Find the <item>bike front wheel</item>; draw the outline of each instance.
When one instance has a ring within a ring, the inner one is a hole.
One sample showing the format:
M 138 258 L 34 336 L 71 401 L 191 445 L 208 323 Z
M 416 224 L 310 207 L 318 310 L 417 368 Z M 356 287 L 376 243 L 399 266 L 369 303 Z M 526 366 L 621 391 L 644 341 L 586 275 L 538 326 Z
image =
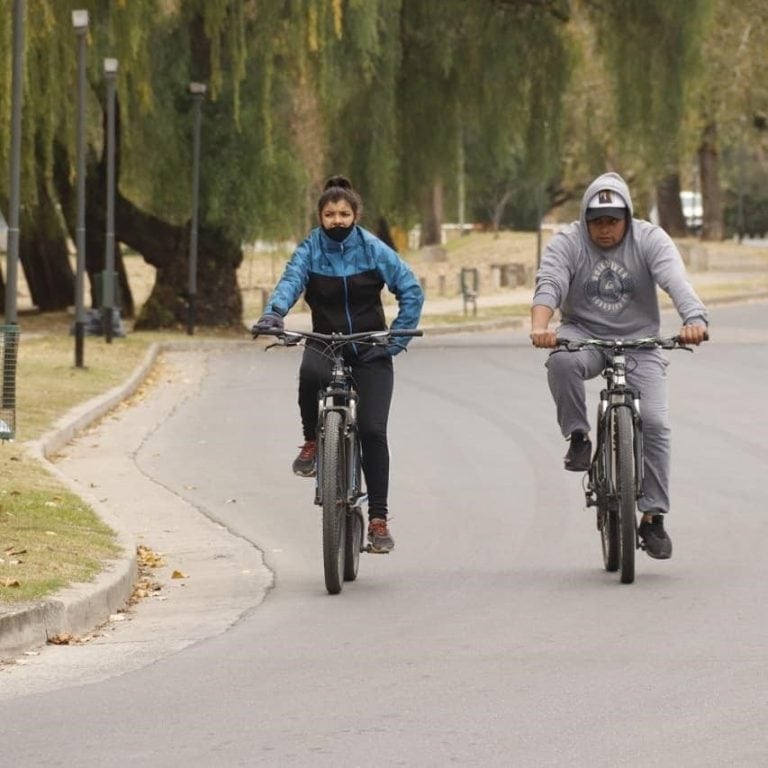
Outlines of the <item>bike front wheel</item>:
M 627 407 L 616 408 L 613 416 L 614 442 L 614 477 L 619 524 L 621 583 L 633 583 L 635 574 L 636 528 L 636 513 L 634 445 L 632 423 L 632 414 Z
M 326 589 L 331 594 L 337 594 L 342 590 L 344 579 L 345 544 L 346 534 L 346 465 L 344 459 L 343 421 L 339 411 L 330 411 L 326 413 L 324 425 L 322 463 L 322 529 L 324 572 Z

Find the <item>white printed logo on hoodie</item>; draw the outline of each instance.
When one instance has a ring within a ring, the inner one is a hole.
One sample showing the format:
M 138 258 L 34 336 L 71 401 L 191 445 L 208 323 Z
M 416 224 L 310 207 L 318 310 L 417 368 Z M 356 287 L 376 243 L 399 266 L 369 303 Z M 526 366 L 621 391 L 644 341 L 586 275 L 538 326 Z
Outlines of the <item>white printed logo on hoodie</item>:
M 615 261 L 606 259 L 598 262 L 589 277 L 586 286 L 586 295 L 591 303 L 602 310 L 613 313 L 619 312 L 629 303 L 634 293 L 634 280 L 627 270 Z

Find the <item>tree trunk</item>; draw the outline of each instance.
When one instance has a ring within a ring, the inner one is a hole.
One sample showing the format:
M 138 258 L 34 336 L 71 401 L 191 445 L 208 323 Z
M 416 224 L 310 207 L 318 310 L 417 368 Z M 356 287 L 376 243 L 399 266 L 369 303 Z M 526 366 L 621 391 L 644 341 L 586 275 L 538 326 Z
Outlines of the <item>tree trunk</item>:
M 22 208 L 20 220 L 19 258 L 28 285 L 32 304 L 41 311 L 61 311 L 74 304 L 75 279 L 69 259 L 66 232 L 38 166 L 37 172 L 37 198 L 34 207 L 28 203 Z
M 680 182 L 678 173 L 670 173 L 657 184 L 657 202 L 660 226 L 672 237 L 684 237 L 687 233 L 687 229 L 680 196 Z
M 724 235 L 722 202 L 719 178 L 719 158 L 717 146 L 717 125 L 713 122 L 709 122 L 705 128 L 698 151 L 699 171 L 701 182 L 702 205 L 703 209 L 701 239 L 705 241 L 721 241 Z
M 69 260 L 66 229 L 56 209 L 52 192 L 42 172 L 43 165 L 39 161 L 34 168 L 35 196 L 29 195 L 28 200 L 21 208 L 19 222 L 19 261 L 28 285 L 32 304 L 41 311 L 61 311 L 74 304 L 74 276 Z M 5 290 L 1 298 L 3 311 L 5 311 Z M 6 200 L 2 203 L 7 211 Z
M 100 160 L 89 157 L 86 165 L 85 204 L 85 271 L 89 279 L 91 303 L 96 308 L 97 300 L 95 287 L 98 274 L 105 269 L 106 229 L 106 160 L 103 156 Z M 71 177 L 69 171 L 70 167 L 69 156 L 65 147 L 57 142 L 54 147 L 54 181 L 58 197 L 71 239 L 76 242 L 76 222 L 77 216 L 76 179 Z M 115 242 L 115 270 L 118 276 L 119 296 L 119 308 L 123 317 L 133 317 L 135 309 L 132 294 L 116 237 Z
M 503 217 L 507 205 L 512 197 L 512 192 L 510 189 L 506 189 L 501 198 L 494 203 L 492 214 L 492 228 L 494 233 L 498 236 L 501 221 Z
M 420 247 L 431 245 L 440 245 L 442 241 L 443 199 L 443 188 L 442 181 L 438 179 L 425 191 L 422 207 L 422 219 L 420 243 Z
M 119 195 L 116 202 L 115 226 L 117 239 L 143 255 L 145 261 L 157 269 L 155 284 L 135 323 L 136 329 L 154 329 L 175 327 L 186 324 L 188 316 L 189 260 L 189 226 L 175 226 L 141 210 Z M 237 327 L 242 326 L 242 298 L 237 281 L 237 270 L 243 258 L 240 245 L 227 239 L 221 231 L 203 226 L 198 230 L 198 259 L 197 292 L 195 307 L 195 324 L 202 326 Z

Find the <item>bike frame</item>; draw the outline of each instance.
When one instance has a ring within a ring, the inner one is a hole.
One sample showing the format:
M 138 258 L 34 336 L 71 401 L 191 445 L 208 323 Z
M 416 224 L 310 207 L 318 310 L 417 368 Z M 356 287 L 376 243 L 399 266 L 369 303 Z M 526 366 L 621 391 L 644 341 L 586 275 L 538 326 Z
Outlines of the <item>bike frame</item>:
M 346 503 L 352 507 L 364 496 L 362 492 L 360 451 L 357 427 L 357 416 L 358 396 L 353 383 L 349 366 L 344 363 L 340 346 L 333 351 L 334 356 L 331 380 L 326 388 L 318 393 L 317 471 L 316 482 L 315 505 L 323 505 L 322 490 L 323 468 L 322 464 L 323 446 L 325 438 L 327 414 L 335 411 L 341 415 L 344 435 L 346 467 Z
M 422 332 L 415 329 L 373 331 L 349 334 L 335 333 L 328 334 L 280 329 L 259 330 L 254 328 L 254 336 L 262 335 L 278 337 L 278 345 L 295 346 L 304 340 L 317 343 L 316 352 L 331 362 L 331 375 L 328 385 L 318 393 L 318 413 L 316 465 L 315 504 L 322 507 L 323 564 L 326 588 L 330 594 L 339 594 L 345 581 L 355 581 L 358 572 L 359 554 L 364 551 L 376 551 L 363 546 L 365 520 L 360 505 L 363 500 L 361 456 L 357 423 L 358 396 L 352 376 L 352 368 L 345 360 L 344 349 L 347 344 L 359 344 L 367 347 L 389 345 L 395 337 L 421 336 Z M 325 463 L 334 464 L 333 468 L 326 468 Z
M 635 470 L 635 496 L 637 500 L 643 496 L 644 472 L 643 428 L 640 405 L 640 393 L 627 386 L 627 350 L 645 348 L 692 350 L 676 337 L 650 337 L 642 339 L 608 341 L 595 339 L 574 340 L 558 339 L 558 346 L 569 351 L 576 351 L 587 348 L 595 348 L 607 351 L 607 359 L 601 374 L 607 385 L 601 391 L 596 428 L 597 444 L 589 474 L 589 484 L 586 490 L 587 506 L 597 506 L 597 496 L 606 497 L 612 502 L 616 497 L 616 486 L 611 459 L 612 421 L 617 408 L 629 409 L 632 417 L 634 466 Z

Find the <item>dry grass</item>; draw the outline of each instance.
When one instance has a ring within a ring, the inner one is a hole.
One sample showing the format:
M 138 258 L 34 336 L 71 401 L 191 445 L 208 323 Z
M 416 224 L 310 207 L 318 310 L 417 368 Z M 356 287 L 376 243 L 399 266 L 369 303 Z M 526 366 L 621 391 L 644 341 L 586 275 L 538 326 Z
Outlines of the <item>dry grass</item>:
M 70 584 L 89 581 L 101 571 L 104 562 L 118 554 L 114 533 L 78 497 L 63 489 L 59 483 L 34 460 L 29 458 L 15 446 L 0 447 L 3 481 L 0 491 L 0 529 L 2 533 L 0 555 L 0 603 L 14 604 L 39 600 Z

